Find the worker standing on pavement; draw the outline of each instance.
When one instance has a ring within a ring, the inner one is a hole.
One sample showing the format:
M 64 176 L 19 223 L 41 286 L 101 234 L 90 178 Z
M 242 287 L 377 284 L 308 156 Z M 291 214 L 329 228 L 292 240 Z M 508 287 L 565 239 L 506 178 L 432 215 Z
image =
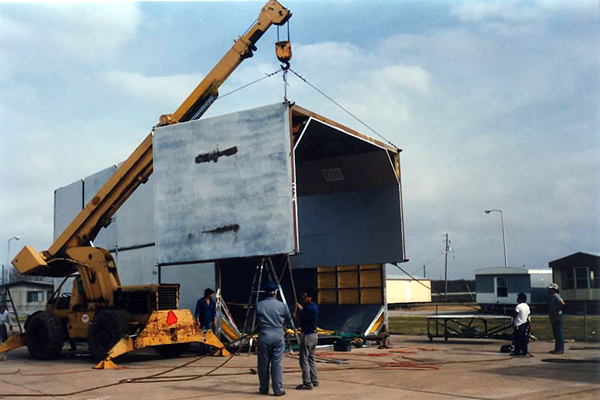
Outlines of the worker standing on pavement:
M 528 330 L 530 318 L 530 309 L 526 302 L 527 298 L 526 294 L 520 292 L 517 296 L 517 300 L 518 304 L 515 309 L 514 327 L 515 343 L 515 347 L 512 355 L 517 356 L 528 356 Z
M 269 378 L 271 378 L 273 390 L 275 396 L 282 396 L 286 394 L 283 388 L 283 373 L 282 366 L 283 354 L 285 349 L 284 332 L 284 325 L 287 321 L 289 317 L 289 311 L 286 305 L 276 298 L 278 289 L 277 285 L 273 282 L 268 282 L 265 286 L 266 298 L 258 303 L 256 313 L 259 331 L 258 346 L 258 371 L 260 387 L 259 392 L 266 395 L 269 391 Z
M 560 290 L 556 283 L 551 283 L 548 288 L 551 295 L 548 307 L 550 321 L 552 326 L 553 335 L 555 340 L 555 349 L 549 353 L 553 354 L 564 354 L 563 321 L 563 310 L 565 303 L 559 294 Z
M 214 331 L 217 324 L 216 311 L 216 302 L 214 298 L 214 291 L 210 288 L 206 288 L 204 292 L 204 297 L 199 299 L 197 302 L 195 310 L 195 317 L 197 322 L 200 326 L 203 331 L 209 330 L 209 329 Z
M 195 318 L 197 323 L 201 328 L 205 332 L 208 330 L 215 332 L 217 327 L 216 306 L 216 302 L 214 298 L 214 291 L 210 288 L 206 288 L 204 292 L 204 297 L 200 298 L 197 302 L 195 310 Z M 204 353 L 212 353 L 215 349 L 211 346 L 201 344 L 201 351 Z
M 300 340 L 299 357 L 300 366 L 302 370 L 302 377 L 303 383 L 295 388 L 299 390 L 311 390 L 319 385 L 317 369 L 315 357 L 315 352 L 318 339 L 317 336 L 317 330 L 319 310 L 317 304 L 313 302 L 314 292 L 312 288 L 307 288 L 302 295 L 303 306 L 297 302 L 296 305 L 298 312 L 294 314 L 294 317 L 301 327 L 302 335 Z
M 12 323 L 9 311 L 6 308 L 4 304 L 0 304 L 0 344 L 4 342 L 8 339 L 8 335 L 6 325 L 7 323 L 11 332 L 13 331 Z

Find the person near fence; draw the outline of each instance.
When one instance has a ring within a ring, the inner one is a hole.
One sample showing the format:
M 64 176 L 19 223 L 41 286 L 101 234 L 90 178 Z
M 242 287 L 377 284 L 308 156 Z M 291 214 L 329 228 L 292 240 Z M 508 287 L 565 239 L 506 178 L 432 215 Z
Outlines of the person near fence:
M 318 339 L 317 336 L 317 330 L 319 310 L 317 304 L 313 302 L 314 292 L 312 288 L 307 288 L 302 295 L 303 305 L 296 303 L 296 307 L 298 311 L 293 316 L 300 325 L 302 332 L 300 339 L 299 354 L 299 361 L 302 372 L 302 384 L 297 386 L 296 389 L 301 390 L 311 390 L 319 385 L 318 375 L 315 357 L 315 352 Z
M 8 328 L 11 332 L 13 331 L 12 322 L 9 311 L 6 308 L 4 304 L 0 304 L 0 343 L 5 342 L 8 338 L 8 334 L 6 324 L 8 324 Z
M 275 396 L 282 396 L 286 394 L 283 388 L 283 369 L 282 367 L 283 355 L 285 349 L 284 326 L 289 319 L 289 311 L 286 305 L 276 298 L 278 290 L 277 284 L 273 282 L 268 282 L 265 286 L 266 298 L 257 304 L 256 313 L 259 331 L 258 344 L 258 359 L 259 393 L 266 395 L 269 391 L 269 378 L 271 378 L 273 390 Z
M 513 356 L 528 356 L 528 332 L 530 328 L 530 309 L 526 302 L 527 298 L 526 294 L 520 292 L 517 296 L 517 305 L 515 309 L 514 326 L 515 345 L 514 349 Z
M 556 283 L 552 283 L 548 288 L 551 295 L 548 307 L 549 316 L 555 341 L 555 349 L 549 352 L 552 354 L 564 354 L 563 318 L 563 310 L 565 303 L 559 294 L 559 287 Z

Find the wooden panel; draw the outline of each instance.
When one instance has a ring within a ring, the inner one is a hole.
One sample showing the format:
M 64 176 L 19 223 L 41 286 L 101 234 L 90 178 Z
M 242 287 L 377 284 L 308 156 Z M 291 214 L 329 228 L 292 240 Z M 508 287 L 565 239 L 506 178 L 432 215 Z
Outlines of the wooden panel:
M 363 264 L 359 266 L 360 268 L 360 270 L 381 270 L 382 266 L 382 264 Z
M 336 291 L 335 289 L 333 290 L 319 290 L 318 293 L 318 303 L 321 304 L 336 304 Z
M 360 287 L 382 287 L 381 274 L 381 270 L 365 270 L 360 272 Z
M 382 289 L 361 289 L 361 304 L 382 304 L 382 293 L 383 293 Z
M 336 271 L 336 267 L 317 267 L 317 273 L 335 272 Z
M 320 273 L 317 275 L 317 279 L 318 289 L 335 289 L 336 287 L 336 274 L 334 273 Z
M 342 289 L 338 290 L 338 304 L 359 304 L 358 290 L 356 289 Z
M 337 269 L 339 271 L 356 271 L 357 267 L 356 265 L 352 265 L 350 266 L 338 266 Z
M 337 276 L 338 282 L 337 287 L 341 289 L 344 288 L 358 288 L 358 276 L 356 271 L 349 271 L 347 272 L 338 272 Z

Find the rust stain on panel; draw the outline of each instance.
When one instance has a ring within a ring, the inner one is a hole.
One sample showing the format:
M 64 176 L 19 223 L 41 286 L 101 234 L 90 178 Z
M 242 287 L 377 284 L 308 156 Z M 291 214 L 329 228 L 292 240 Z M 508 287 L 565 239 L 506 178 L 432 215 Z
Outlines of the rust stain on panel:
M 214 162 L 216 163 L 220 157 L 225 156 L 232 156 L 238 152 L 237 146 L 232 147 L 221 151 L 217 148 L 217 149 L 211 152 L 198 154 L 195 158 L 195 163 L 199 164 L 201 163 Z
M 202 233 L 213 233 L 218 234 L 228 232 L 236 232 L 239 230 L 240 226 L 237 224 L 232 224 L 212 229 L 213 230 L 202 231 Z

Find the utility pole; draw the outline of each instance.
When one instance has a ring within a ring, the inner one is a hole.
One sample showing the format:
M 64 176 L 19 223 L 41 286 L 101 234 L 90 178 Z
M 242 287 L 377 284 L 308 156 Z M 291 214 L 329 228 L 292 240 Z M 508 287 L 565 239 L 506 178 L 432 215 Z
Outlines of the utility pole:
M 445 242 L 446 244 L 444 254 L 445 252 L 445 301 L 447 304 L 448 300 L 448 253 L 450 249 L 449 248 L 449 236 L 447 232 L 445 235 L 446 239 Z
M 425 279 L 426 275 L 426 264 L 424 264 L 423 267 L 423 276 Z

